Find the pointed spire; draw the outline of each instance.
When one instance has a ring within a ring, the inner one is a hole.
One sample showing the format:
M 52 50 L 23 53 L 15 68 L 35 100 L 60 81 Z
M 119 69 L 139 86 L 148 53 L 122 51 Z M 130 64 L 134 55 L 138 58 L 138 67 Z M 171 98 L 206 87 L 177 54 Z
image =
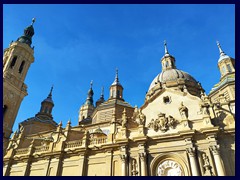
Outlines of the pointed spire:
M 90 85 L 90 89 L 92 89 L 93 84 L 93 80 L 91 80 Z
M 50 92 L 48 96 L 48 98 L 51 98 L 52 97 L 53 85 L 52 86 Z
M 102 86 L 101 90 L 101 94 L 100 98 L 103 98 L 104 100 L 104 87 Z
M 164 42 L 165 51 L 165 55 L 168 54 L 169 54 L 168 51 L 167 47 L 167 43 L 165 39 Z
M 70 130 L 71 124 L 71 119 L 69 117 L 69 119 L 66 126 L 66 130 Z
M 62 127 L 62 121 L 59 121 L 61 122 L 57 125 L 60 127 Z
M 220 58 L 219 58 L 218 62 L 222 61 L 223 59 L 230 58 L 228 55 L 226 55 L 222 49 L 220 44 L 219 41 L 216 41 L 220 54 Z
M 71 120 L 70 117 L 67 123 L 67 125 L 71 125 Z
M 118 68 L 116 68 L 116 72 L 115 79 L 116 82 L 119 82 L 118 77 Z
M 219 48 L 220 56 L 222 56 L 226 55 L 222 49 L 220 44 L 219 41 L 216 41 L 218 48 Z
M 33 17 L 31 25 L 25 28 L 24 30 L 24 34 L 19 38 L 16 40 L 22 43 L 28 44 L 30 47 L 32 43 L 32 38 L 34 34 L 34 30 L 33 25 L 35 21 L 35 17 L 34 19 Z
M 88 94 L 85 104 L 92 105 L 93 105 L 93 93 L 94 95 L 92 87 L 93 85 L 93 80 L 91 80 L 90 85 L 90 89 L 88 90 Z
M 114 81 L 112 84 L 113 85 L 121 85 L 119 81 L 118 74 L 118 68 L 116 68 L 115 80 Z

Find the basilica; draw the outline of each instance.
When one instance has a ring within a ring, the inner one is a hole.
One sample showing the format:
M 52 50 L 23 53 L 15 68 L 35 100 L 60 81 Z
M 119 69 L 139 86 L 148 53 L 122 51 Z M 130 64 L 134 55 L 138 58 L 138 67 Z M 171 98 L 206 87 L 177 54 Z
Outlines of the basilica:
M 64 128 L 62 122 L 53 118 L 52 113 L 55 104 L 52 98 L 54 94 L 53 87 L 41 103 L 39 112 L 34 117 L 30 117 L 20 123 L 17 131 L 12 134 L 12 128 L 22 101 L 27 94 L 27 86 L 24 82 L 31 64 L 34 62 L 34 49 L 32 45 L 32 38 L 34 34 L 34 18 L 32 24 L 24 29 L 23 35 L 13 42 L 4 50 L 3 65 L 3 176 L 235 176 L 235 59 L 227 55 L 223 50 L 219 42 L 217 42 L 216 50 L 219 50 L 219 56 L 216 60 L 221 76 L 208 95 L 206 94 L 200 83 L 188 73 L 177 68 L 175 58 L 168 50 L 166 41 L 163 47 L 165 51 L 160 61 L 162 69 L 154 79 L 149 81 L 150 86 L 141 107 L 132 107 L 123 96 L 124 84 L 121 84 L 117 69 L 110 88 L 110 96 L 106 99 L 102 93 L 100 98 L 94 104 L 93 97 L 94 92 L 91 84 L 84 104 L 79 108 L 78 126 L 72 126 L 70 119 Z

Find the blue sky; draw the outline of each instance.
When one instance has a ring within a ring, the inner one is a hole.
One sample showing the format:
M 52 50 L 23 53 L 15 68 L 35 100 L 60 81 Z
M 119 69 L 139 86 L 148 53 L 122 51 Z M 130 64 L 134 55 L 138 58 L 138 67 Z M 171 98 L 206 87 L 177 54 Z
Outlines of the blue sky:
M 234 58 L 235 54 L 235 5 L 220 5 L 216 4 L 190 5 L 183 4 L 175 5 L 160 4 L 150 5 L 106 5 L 102 4 L 96 5 L 83 5 L 79 4 L 69 5 L 50 5 L 4 4 L 3 9 L 3 47 L 7 48 L 12 40 L 15 40 L 23 34 L 23 29 L 31 24 L 31 20 L 34 16 L 36 20 L 34 25 L 35 31 L 32 44 L 35 48 L 35 61 L 30 68 L 25 81 L 28 87 L 28 95 L 24 99 L 19 110 L 13 130 L 16 130 L 18 123 L 38 113 L 41 103 L 47 96 L 53 83 L 53 98 L 55 105 L 53 111 L 54 120 L 58 123 L 62 120 L 64 126 L 70 117 L 74 127 L 78 122 L 78 111 L 81 105 L 85 102 L 90 83 L 93 79 L 94 103 L 99 99 L 102 85 L 104 88 L 105 101 L 109 96 L 109 88 L 115 77 L 115 68 L 119 68 L 119 79 L 124 88 L 124 99 L 132 105 L 140 107 L 144 102 L 144 98 L 151 82 L 157 74 L 161 72 L 160 60 L 164 53 L 163 41 L 167 40 L 169 53 L 175 57 L 177 68 L 189 73 L 201 83 L 207 94 L 220 78 L 217 62 L 220 55 L 215 40 L 219 40 L 225 53 Z

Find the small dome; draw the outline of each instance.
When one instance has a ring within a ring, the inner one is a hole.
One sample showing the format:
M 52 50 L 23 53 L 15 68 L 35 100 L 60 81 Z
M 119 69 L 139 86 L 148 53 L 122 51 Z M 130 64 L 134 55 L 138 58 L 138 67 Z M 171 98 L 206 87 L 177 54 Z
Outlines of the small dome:
M 47 97 L 43 102 L 49 102 L 53 104 L 54 104 L 52 98 L 51 97 Z
M 167 70 L 162 72 L 156 76 L 150 85 L 149 89 L 148 91 L 152 89 L 158 82 L 165 83 L 167 81 L 175 81 L 179 79 L 183 79 L 187 81 L 190 81 L 197 85 L 198 84 L 197 82 L 192 76 L 185 72 L 177 69 L 169 69 Z
M 227 55 L 225 54 L 221 56 L 220 57 L 218 61 L 218 63 L 224 59 L 228 59 L 231 58 Z

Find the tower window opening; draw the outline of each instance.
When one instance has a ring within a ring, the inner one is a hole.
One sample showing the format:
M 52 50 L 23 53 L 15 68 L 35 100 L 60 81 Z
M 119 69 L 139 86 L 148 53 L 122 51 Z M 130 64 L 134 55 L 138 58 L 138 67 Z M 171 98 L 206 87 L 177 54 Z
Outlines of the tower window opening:
M 224 66 L 223 65 L 222 70 L 223 74 L 227 73 L 226 72 L 226 70 Z
M 17 58 L 17 56 L 14 56 L 10 65 L 11 70 L 14 66 L 16 62 Z
M 233 72 L 232 71 L 230 64 L 227 64 L 227 68 L 229 72 Z
M 121 91 L 117 90 L 117 98 L 120 98 L 120 92 Z
M 48 113 L 48 109 L 47 106 L 44 110 L 44 113 Z
M 24 65 L 25 65 L 25 61 L 22 61 L 22 62 L 19 68 L 19 72 L 21 75 Z
M 170 66 L 169 65 L 169 62 L 167 60 L 165 66 L 166 67 Z

